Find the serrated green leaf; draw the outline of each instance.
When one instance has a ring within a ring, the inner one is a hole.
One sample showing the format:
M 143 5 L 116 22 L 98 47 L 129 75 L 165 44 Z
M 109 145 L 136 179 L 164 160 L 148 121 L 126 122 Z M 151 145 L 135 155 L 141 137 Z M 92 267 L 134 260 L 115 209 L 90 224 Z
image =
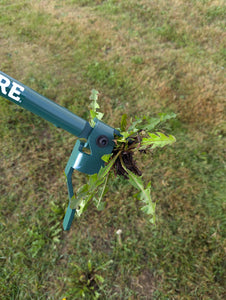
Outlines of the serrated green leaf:
M 142 127 L 141 129 L 149 131 L 153 130 L 157 125 L 161 122 L 160 119 L 156 118 L 150 118 L 145 120 L 148 122 L 142 126 L 144 127 L 140 126 Z
M 141 208 L 141 210 L 145 213 L 150 215 L 154 215 L 155 211 L 155 207 L 156 205 L 154 202 L 153 205 L 146 205 Z
M 74 194 L 72 198 L 71 197 L 70 205 L 71 209 L 75 209 L 79 204 L 80 203 L 80 199 L 76 197 L 75 196 Z
M 96 207 L 98 211 L 101 211 L 105 209 L 106 207 L 106 202 L 101 201 L 100 203 L 99 200 L 94 197 L 93 200 Z
M 145 204 L 143 208 L 142 206 L 142 212 L 143 210 L 146 214 L 154 216 L 155 214 L 155 203 L 152 202 L 150 191 L 151 184 L 150 181 L 145 189 L 142 179 L 142 177 L 136 175 L 126 168 L 121 158 L 121 163 L 123 167 L 128 174 L 130 183 L 136 188 L 140 191 L 137 195 L 141 201 L 143 201 Z
M 142 118 L 140 118 L 136 116 L 135 118 L 136 120 L 132 122 L 132 123 L 128 129 L 129 132 L 133 131 L 134 132 L 140 131 L 138 130 L 140 129 L 138 125 L 143 122 L 144 117 Z
M 141 190 L 143 189 L 143 185 L 142 178 L 141 176 L 137 176 L 133 173 L 128 170 L 129 176 L 129 180 L 132 186 L 133 185 L 136 189 Z
M 91 90 L 91 94 L 89 98 L 89 99 L 93 101 L 93 103 L 96 103 L 97 99 L 98 101 L 99 92 L 97 90 L 93 89 Z M 98 107 L 96 108 L 99 108 L 99 106 L 97 103 Z
M 127 115 L 125 114 L 123 114 L 121 120 L 121 122 L 120 131 L 124 132 L 126 130 L 127 122 Z
M 98 177 L 97 173 L 90 175 L 89 178 L 88 190 L 91 190 L 96 187 L 96 184 Z
M 140 130 L 150 131 L 157 127 L 160 123 L 166 122 L 168 120 L 176 117 L 176 114 L 174 113 L 168 113 L 170 114 L 164 113 L 159 113 L 158 116 L 158 118 L 149 117 L 145 116 L 142 118 L 135 117 L 136 120 L 132 122 L 131 126 L 129 127 L 128 131 L 134 131 L 136 132 Z
M 103 118 L 104 114 L 100 112 L 97 111 L 100 107 L 98 103 L 98 99 L 99 93 L 97 90 L 93 89 L 89 98 L 91 100 L 90 109 L 90 118 L 91 116 L 90 124 L 93 128 L 95 125 L 95 123 L 93 119 L 96 118 L 100 120 Z
M 110 154 L 106 154 L 101 157 L 102 160 L 107 163 L 107 161 L 108 163 L 112 155 L 112 153 Z
M 74 196 L 72 197 L 71 202 L 71 207 L 72 209 L 76 209 L 76 211 L 79 217 L 87 208 L 88 204 L 93 198 L 102 184 L 104 184 L 103 188 L 100 193 L 100 196 L 98 201 L 99 205 L 101 200 L 105 194 L 106 190 L 106 185 L 108 177 L 109 172 L 110 172 L 113 165 L 118 156 L 117 155 L 113 158 L 112 158 L 106 166 L 101 168 L 99 172 L 91 175 L 89 175 L 89 179 L 87 184 L 82 185 L 77 191 L 76 193 L 76 197 Z
M 84 198 L 80 201 L 79 206 L 80 207 L 76 208 L 76 212 L 78 216 L 81 216 L 83 212 L 84 213 L 86 211 L 88 202 L 89 202 L 89 197 L 85 197 L 87 198 Z
M 128 142 L 127 141 L 127 139 L 136 133 L 133 131 L 129 132 L 127 131 L 125 132 L 120 132 L 121 136 L 117 139 L 117 142 L 122 143 Z
M 103 178 L 104 182 L 102 189 L 100 192 L 99 198 L 97 202 L 96 200 L 96 206 L 98 210 L 101 209 L 101 203 L 103 202 L 101 202 L 103 198 L 107 192 L 108 191 L 107 184 L 109 176 L 108 177 L 109 173 L 108 172 L 107 176 L 104 176 L 107 178 Z
M 173 118 L 176 118 L 177 115 L 174 113 L 167 113 L 169 114 L 165 113 L 159 113 L 158 116 L 160 117 L 160 121 L 163 122 L 164 122 Z
M 96 112 L 92 110 L 90 110 L 90 116 L 93 120 L 96 116 Z
M 161 132 L 157 132 L 155 133 L 148 133 L 149 137 L 150 138 L 143 138 L 141 142 L 141 146 L 140 149 L 144 149 L 150 146 L 151 146 L 152 150 L 153 149 L 157 147 L 163 147 L 166 145 L 168 145 L 174 143 L 176 140 L 174 136 L 170 135 L 165 135 L 165 134 Z
M 98 178 L 103 178 L 109 173 L 111 169 L 119 154 L 118 152 L 118 155 L 114 156 L 105 167 L 101 167 L 100 171 L 98 173 Z
M 99 121 L 100 120 L 103 118 L 104 114 L 105 113 L 97 112 L 96 113 L 96 117 Z
M 145 187 L 149 189 L 151 188 L 151 182 L 152 181 L 148 182 L 147 186 Z

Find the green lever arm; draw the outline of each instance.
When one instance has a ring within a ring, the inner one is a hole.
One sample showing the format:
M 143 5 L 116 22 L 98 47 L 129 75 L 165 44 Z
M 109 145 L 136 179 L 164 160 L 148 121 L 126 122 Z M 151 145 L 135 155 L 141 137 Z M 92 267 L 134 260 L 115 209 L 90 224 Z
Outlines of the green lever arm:
M 39 94 L 33 90 L 0 71 L 0 96 L 4 97 L 11 101 L 43 118 L 52 123 L 56 126 L 64 129 L 69 132 L 78 137 L 88 138 L 92 128 L 89 123 L 85 120 L 74 114 L 65 108 L 59 105 Z

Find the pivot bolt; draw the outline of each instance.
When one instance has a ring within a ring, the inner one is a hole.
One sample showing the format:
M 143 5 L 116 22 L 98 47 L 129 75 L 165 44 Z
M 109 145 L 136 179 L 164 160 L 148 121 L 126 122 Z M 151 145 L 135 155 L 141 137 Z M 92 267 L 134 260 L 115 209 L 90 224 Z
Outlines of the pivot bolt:
M 102 135 L 98 137 L 96 141 L 96 143 L 99 147 L 103 148 L 107 146 L 109 142 L 108 138 L 104 135 Z

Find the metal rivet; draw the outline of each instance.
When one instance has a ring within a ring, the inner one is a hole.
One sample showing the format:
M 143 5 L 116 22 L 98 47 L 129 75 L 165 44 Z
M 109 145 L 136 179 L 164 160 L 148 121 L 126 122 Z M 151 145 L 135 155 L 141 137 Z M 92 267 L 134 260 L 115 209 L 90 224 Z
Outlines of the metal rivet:
M 100 147 L 102 148 L 107 146 L 109 142 L 108 138 L 104 135 L 102 135 L 98 137 L 96 141 L 96 144 Z

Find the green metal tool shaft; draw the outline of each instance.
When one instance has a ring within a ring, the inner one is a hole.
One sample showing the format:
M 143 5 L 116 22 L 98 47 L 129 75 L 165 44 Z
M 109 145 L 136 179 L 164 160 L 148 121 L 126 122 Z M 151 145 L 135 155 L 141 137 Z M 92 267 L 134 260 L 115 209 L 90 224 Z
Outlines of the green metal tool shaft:
M 74 114 L 65 108 L 57 104 L 43 96 L 39 94 L 30 88 L 0 71 L 0 96 L 1 96 L 13 102 L 52 123 L 57 127 L 62 128 L 65 130 L 78 137 L 88 138 L 92 128 L 89 123 L 85 120 Z

